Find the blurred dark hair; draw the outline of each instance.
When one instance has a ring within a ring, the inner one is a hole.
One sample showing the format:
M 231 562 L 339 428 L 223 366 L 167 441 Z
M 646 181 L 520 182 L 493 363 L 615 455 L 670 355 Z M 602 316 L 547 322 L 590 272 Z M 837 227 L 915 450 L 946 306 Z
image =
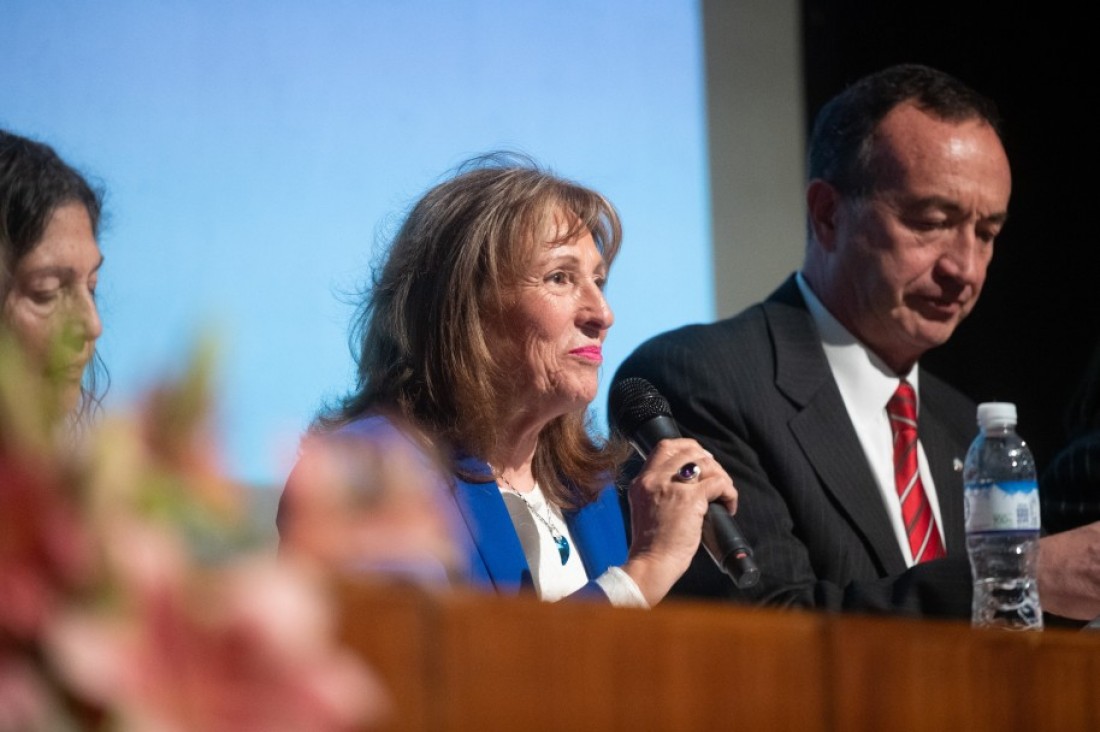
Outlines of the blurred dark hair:
M 102 193 L 91 186 L 80 173 L 64 162 L 50 146 L 4 131 L 0 129 L 0 303 L 7 296 L 11 275 L 17 263 L 39 244 L 52 215 L 60 207 L 74 203 L 82 205 L 88 214 L 94 235 L 98 238 L 102 207 Z M 86 417 L 97 408 L 109 382 L 106 369 L 96 350 L 90 366 L 85 372 L 77 418 Z
M 1090 358 L 1089 363 L 1073 397 L 1070 407 L 1065 416 L 1065 425 L 1068 436 L 1072 439 L 1087 433 L 1100 431 L 1100 339 L 1098 339 Z
M 490 318 L 506 309 L 507 289 L 518 283 L 537 255 L 537 248 L 563 212 L 568 229 L 559 240 L 563 242 L 589 231 L 609 266 L 621 245 L 621 222 L 612 204 L 600 194 L 547 172 L 529 158 L 513 153 L 495 153 L 468 160 L 448 179 L 429 190 L 412 206 L 375 274 L 353 321 L 352 346 L 358 367 L 357 389 L 319 422 L 330 428 L 374 410 L 393 414 L 423 430 L 428 437 L 477 457 L 487 457 L 501 441 L 498 390 L 515 376 L 505 372 L 488 343 L 486 331 Z M 606 484 L 618 458 L 589 434 L 586 409 L 555 419 L 540 436 L 533 467 L 539 484 L 564 507 L 584 503 Z
M 810 179 L 822 179 L 845 195 L 861 198 L 874 190 L 876 182 L 871 160 L 873 132 L 889 112 L 902 103 L 911 102 L 924 112 L 945 121 L 960 122 L 977 119 L 988 124 L 1002 137 L 1001 122 L 995 104 L 954 77 L 929 67 L 915 64 L 894 65 L 864 77 L 830 100 L 817 114 L 810 137 L 807 168 Z
M 1098 340 L 1086 370 L 1064 417 L 1068 441 L 1049 462 L 1040 477 L 1041 514 L 1044 528 L 1054 533 L 1075 528 L 1100 519 L 1100 342 Z

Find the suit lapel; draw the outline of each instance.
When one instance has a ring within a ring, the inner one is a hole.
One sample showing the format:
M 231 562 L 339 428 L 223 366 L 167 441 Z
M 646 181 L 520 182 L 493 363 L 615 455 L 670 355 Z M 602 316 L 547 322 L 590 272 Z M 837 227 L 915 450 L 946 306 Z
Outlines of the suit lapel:
M 516 595 L 523 589 L 533 588 L 531 573 L 506 505 L 495 482 L 469 482 L 456 477 L 454 494 L 456 502 L 470 533 L 477 555 L 471 562 L 471 570 L 477 579 L 490 583 L 501 594 Z M 598 577 L 610 567 L 620 565 L 626 562 L 625 526 L 616 490 L 604 490 L 596 501 L 577 511 L 562 512 L 589 578 Z M 474 458 L 465 458 L 460 461 L 461 468 L 471 473 L 488 473 L 488 465 Z
M 799 412 L 788 422 L 792 434 L 821 481 L 822 488 L 830 494 L 855 531 L 862 536 L 885 575 L 905 571 L 906 564 L 882 500 L 882 495 L 867 461 L 825 357 L 817 330 L 792 276 L 766 303 L 765 310 L 775 350 L 777 388 L 799 407 Z
M 481 563 L 472 562 L 472 571 L 476 574 L 483 574 L 482 579 L 490 582 L 496 590 L 502 594 L 514 595 L 519 593 L 521 587 L 531 588 L 532 584 L 531 573 L 524 556 L 523 550 L 498 486 L 492 481 L 481 483 L 469 482 L 455 478 L 455 498 L 473 541 Z M 487 465 L 468 459 L 462 462 L 463 468 L 487 471 Z
M 954 434 L 951 424 L 944 421 L 939 411 L 937 399 L 938 388 L 935 382 L 921 373 L 921 405 L 918 430 L 935 486 L 941 516 L 943 536 L 950 553 L 955 553 L 963 544 L 965 535 L 962 490 L 962 462 L 965 457 L 965 438 Z
M 627 558 L 626 546 L 621 537 L 625 536 L 625 528 L 616 490 L 610 489 L 603 491 L 598 499 L 581 510 L 563 513 L 589 578 L 596 578 L 603 574 L 609 567 L 624 564 Z

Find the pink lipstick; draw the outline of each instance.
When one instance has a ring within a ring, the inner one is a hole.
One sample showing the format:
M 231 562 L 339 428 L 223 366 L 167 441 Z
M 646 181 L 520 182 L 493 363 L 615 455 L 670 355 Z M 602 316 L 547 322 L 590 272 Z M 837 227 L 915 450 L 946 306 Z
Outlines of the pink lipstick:
M 570 355 L 575 355 L 597 364 L 602 363 L 602 348 L 596 344 L 591 346 L 586 346 L 574 349 L 570 351 Z

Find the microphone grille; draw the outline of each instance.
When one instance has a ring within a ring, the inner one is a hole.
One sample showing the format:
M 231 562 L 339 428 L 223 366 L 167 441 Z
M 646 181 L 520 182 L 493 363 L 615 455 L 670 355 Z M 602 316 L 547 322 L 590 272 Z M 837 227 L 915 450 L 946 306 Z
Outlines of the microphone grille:
M 629 377 L 616 382 L 612 387 L 609 397 L 609 410 L 612 426 L 624 435 L 633 435 L 641 425 L 658 416 L 672 417 L 670 404 L 649 381 L 639 377 Z

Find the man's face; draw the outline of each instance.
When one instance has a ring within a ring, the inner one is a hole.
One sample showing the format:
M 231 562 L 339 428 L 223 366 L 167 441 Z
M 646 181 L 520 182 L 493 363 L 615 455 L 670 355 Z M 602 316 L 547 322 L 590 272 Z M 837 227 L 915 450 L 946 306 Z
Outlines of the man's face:
M 833 189 L 830 226 L 814 226 L 818 241 L 812 245 L 825 249 L 821 298 L 836 318 L 893 369 L 902 374 L 927 350 L 945 342 L 977 303 L 993 251 L 994 240 L 1005 222 L 1012 181 L 1007 158 L 995 130 L 977 119 L 958 123 L 938 120 L 906 102 L 889 112 L 877 128 L 873 144 L 874 191 L 861 199 L 848 198 Z

